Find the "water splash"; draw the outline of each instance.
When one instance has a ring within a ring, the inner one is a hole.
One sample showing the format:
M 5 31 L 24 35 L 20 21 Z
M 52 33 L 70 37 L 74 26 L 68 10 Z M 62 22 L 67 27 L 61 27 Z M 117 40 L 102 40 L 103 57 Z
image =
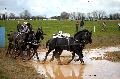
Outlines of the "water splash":
M 117 63 L 108 61 L 106 60 L 95 60 L 90 58 L 97 57 L 103 57 L 106 52 L 109 52 L 120 51 L 120 47 L 104 47 L 102 48 L 91 49 L 87 50 L 87 49 L 83 51 L 84 55 L 84 57 L 85 65 L 81 65 L 80 62 L 77 62 L 73 61 L 68 65 L 56 65 L 58 64 L 54 61 L 50 63 L 46 64 L 40 64 L 42 63 L 35 61 L 38 59 L 34 58 L 33 59 L 32 63 L 36 70 L 37 70 L 37 74 L 38 73 L 45 75 L 46 78 L 55 79 L 119 79 L 120 77 L 120 64 L 118 61 Z M 45 52 L 40 52 L 39 57 L 41 61 L 43 60 L 45 56 Z M 62 57 L 63 56 L 70 56 L 71 58 L 71 53 L 67 51 L 63 51 Z M 52 54 L 52 52 L 48 57 L 48 61 L 51 58 Z

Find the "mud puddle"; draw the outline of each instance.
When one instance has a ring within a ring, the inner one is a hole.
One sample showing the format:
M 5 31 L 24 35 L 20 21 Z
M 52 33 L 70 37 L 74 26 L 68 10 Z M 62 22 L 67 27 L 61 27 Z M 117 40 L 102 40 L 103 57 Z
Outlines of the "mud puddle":
M 35 68 L 38 74 L 39 74 L 39 73 L 44 75 L 45 77 L 45 79 L 120 79 L 120 62 L 113 62 L 106 60 L 102 59 L 103 58 L 105 53 L 108 52 L 120 51 L 120 47 L 102 47 L 104 48 L 100 48 L 85 50 L 83 51 L 84 55 L 84 57 L 85 65 L 81 65 L 79 61 L 77 62 L 73 61 L 68 65 L 57 65 L 57 64 L 56 60 L 52 62 L 49 62 L 45 64 L 41 64 L 39 61 L 38 63 L 36 57 L 33 57 L 32 64 Z M 63 56 L 60 58 L 71 58 L 71 52 L 65 51 L 64 50 L 61 56 Z M 43 60 L 45 56 L 45 52 L 40 52 L 39 57 L 41 62 Z M 49 61 L 52 55 L 52 53 L 50 53 L 48 57 L 48 61 Z M 100 59 L 102 60 L 97 60 L 94 58 L 102 58 Z M 77 54 L 75 58 L 76 60 L 77 56 Z

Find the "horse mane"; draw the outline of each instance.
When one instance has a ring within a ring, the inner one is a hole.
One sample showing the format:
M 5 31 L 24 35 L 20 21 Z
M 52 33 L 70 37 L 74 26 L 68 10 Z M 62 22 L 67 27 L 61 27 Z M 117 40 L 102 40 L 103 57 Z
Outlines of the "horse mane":
M 36 33 L 35 34 L 36 40 L 38 40 L 42 37 L 41 36 L 43 34 L 39 32 L 39 30 L 42 32 L 43 32 L 42 29 L 38 28 Z M 41 34 L 40 36 L 39 33 L 40 33 Z
M 73 36 L 75 37 L 79 34 L 83 32 L 90 32 L 86 29 L 83 30 L 78 32 Z

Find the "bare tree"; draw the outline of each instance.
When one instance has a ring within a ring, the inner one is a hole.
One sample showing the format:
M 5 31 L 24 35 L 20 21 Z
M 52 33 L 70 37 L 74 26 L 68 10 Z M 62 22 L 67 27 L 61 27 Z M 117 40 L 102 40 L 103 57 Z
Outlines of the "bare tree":
M 26 19 L 24 20 L 30 19 L 31 15 L 29 11 L 28 10 L 24 10 L 21 14 L 20 12 L 20 17 Z
M 100 12 L 98 13 L 99 15 L 98 20 L 99 18 L 99 20 L 104 18 L 106 16 L 106 12 L 102 10 L 97 12 Z
M 99 18 L 99 11 L 95 10 L 97 11 L 93 11 L 92 14 L 94 20 Z
M 71 14 L 70 12 L 69 19 L 73 20 L 74 18 L 72 12 Z
M 10 13 L 9 15 L 9 19 L 15 19 L 15 14 L 14 13 Z
M 115 14 L 110 14 L 109 16 L 110 20 L 115 20 L 120 19 L 120 13 L 113 13 Z
M 62 12 L 61 15 L 61 19 L 64 19 L 62 20 L 67 19 L 68 19 L 70 14 L 66 12 Z
M 79 12 L 77 13 L 78 19 L 82 20 L 85 19 L 85 13 L 81 13 Z
M 76 14 L 77 13 L 73 12 L 71 14 L 70 12 L 69 18 L 73 20 L 76 19 Z
M 77 12 L 73 12 L 71 13 L 70 14 L 70 18 L 75 20 L 76 19 L 80 19 L 81 20 L 85 18 L 85 14 L 83 13 Z
M 86 17 L 89 18 L 87 19 L 91 21 L 92 19 L 92 13 L 89 12 L 89 14 L 88 12 Z
M 23 13 L 20 13 L 20 18 L 23 19 L 24 19 L 24 17 Z
M 99 20 L 104 18 L 106 16 L 106 12 L 102 10 L 98 11 L 98 10 L 92 12 L 93 19 L 97 20 L 98 18 Z

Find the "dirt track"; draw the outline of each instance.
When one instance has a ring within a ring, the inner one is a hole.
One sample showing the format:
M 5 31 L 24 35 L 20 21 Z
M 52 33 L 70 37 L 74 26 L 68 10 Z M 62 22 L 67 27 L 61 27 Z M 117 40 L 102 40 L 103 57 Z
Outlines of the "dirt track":
M 50 78 L 51 79 L 119 79 L 120 77 L 120 62 L 114 62 L 108 61 L 106 56 L 103 54 L 107 54 L 105 53 L 108 52 L 120 51 L 120 46 L 118 47 L 112 47 L 100 48 L 85 50 L 83 51 L 84 55 L 84 57 L 85 65 L 81 65 L 80 62 L 77 62 L 73 61 L 68 65 L 57 65 L 57 61 L 56 60 L 52 62 L 48 62 L 45 64 L 41 64 L 39 61 L 38 63 L 35 56 L 32 61 L 33 62 L 31 62 L 33 66 L 37 71 L 37 73 L 42 73 L 40 74 L 46 75 L 44 76 L 48 79 Z M 71 52 L 65 51 L 63 51 L 63 55 L 62 53 L 61 58 L 62 62 L 66 62 L 67 60 L 71 58 Z M 43 60 L 45 55 L 45 51 L 39 53 L 39 57 L 41 61 Z M 48 57 L 48 61 L 49 61 L 52 55 L 52 53 L 50 53 Z M 75 59 L 78 57 L 76 54 Z

